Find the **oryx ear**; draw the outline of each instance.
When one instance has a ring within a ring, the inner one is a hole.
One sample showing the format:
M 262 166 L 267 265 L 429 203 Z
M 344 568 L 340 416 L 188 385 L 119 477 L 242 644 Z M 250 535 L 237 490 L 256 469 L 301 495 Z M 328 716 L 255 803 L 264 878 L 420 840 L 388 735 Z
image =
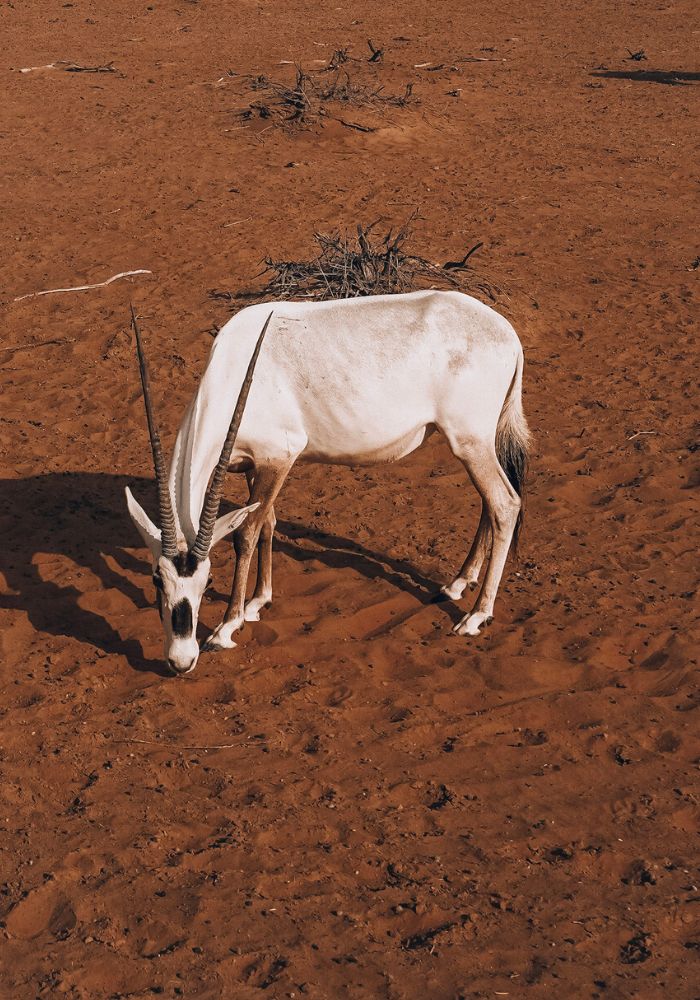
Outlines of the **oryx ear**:
M 257 502 L 217 518 L 213 531 L 212 539 L 210 550 L 222 539 L 228 534 L 234 530 L 245 520 L 248 515 L 259 507 L 261 503 Z
M 145 544 L 149 549 L 155 562 L 160 558 L 162 550 L 161 537 L 161 531 L 157 528 L 131 493 L 130 489 L 126 486 L 125 491 L 129 513 L 133 522 Z

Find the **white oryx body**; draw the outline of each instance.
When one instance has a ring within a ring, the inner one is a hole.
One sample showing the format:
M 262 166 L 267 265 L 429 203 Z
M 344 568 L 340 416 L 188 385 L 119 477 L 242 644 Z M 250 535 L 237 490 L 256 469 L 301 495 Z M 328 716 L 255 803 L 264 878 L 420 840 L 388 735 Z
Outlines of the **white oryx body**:
M 462 460 L 483 500 L 482 516 L 474 543 L 461 572 L 443 593 L 458 599 L 467 585 L 475 587 L 480 569 L 491 548 L 486 575 L 475 610 L 458 624 L 456 632 L 474 635 L 491 616 L 498 585 L 520 512 L 520 491 L 529 437 L 521 406 L 522 348 L 513 327 L 494 310 L 459 292 L 424 291 L 415 293 L 319 302 L 280 302 L 251 306 L 235 315 L 218 334 L 205 373 L 180 427 L 170 471 L 169 487 L 181 539 L 191 548 L 197 534 L 205 493 L 231 423 L 232 412 L 265 318 L 272 313 L 228 463 L 230 470 L 247 472 L 253 507 L 233 535 L 237 558 L 233 591 L 227 614 L 203 648 L 230 648 L 242 621 L 256 619 L 262 606 L 271 600 L 271 541 L 274 528 L 274 500 L 295 461 L 356 465 L 391 462 L 411 453 L 437 428 L 445 435 L 454 454 Z M 254 597 L 243 607 L 249 566 L 256 544 L 259 548 L 258 580 Z

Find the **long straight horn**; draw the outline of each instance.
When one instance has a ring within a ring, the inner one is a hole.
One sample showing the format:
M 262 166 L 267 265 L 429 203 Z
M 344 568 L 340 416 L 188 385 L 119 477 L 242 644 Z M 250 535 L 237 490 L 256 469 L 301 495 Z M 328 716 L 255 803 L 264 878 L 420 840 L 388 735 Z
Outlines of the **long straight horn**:
M 203 504 L 198 533 L 191 552 L 200 561 L 206 558 L 208 554 L 218 513 L 223 485 L 231 454 L 243 415 L 256 363 L 265 335 L 273 314 L 271 311 L 263 327 L 248 366 L 219 459 L 211 479 Z
M 150 392 L 148 368 L 143 351 L 140 332 L 133 307 L 130 303 L 132 325 L 135 335 L 142 387 L 154 464 L 159 507 L 161 534 L 162 554 L 172 560 L 178 553 L 176 524 L 170 496 L 166 466 L 159 434 L 152 407 Z

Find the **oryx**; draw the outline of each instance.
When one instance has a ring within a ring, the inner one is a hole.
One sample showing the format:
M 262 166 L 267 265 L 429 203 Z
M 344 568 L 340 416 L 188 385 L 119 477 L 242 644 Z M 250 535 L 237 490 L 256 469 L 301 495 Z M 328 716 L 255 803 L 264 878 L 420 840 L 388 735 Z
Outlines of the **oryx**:
M 476 635 L 492 618 L 495 598 L 510 545 L 520 526 L 529 434 L 521 403 L 523 350 L 508 320 L 474 298 L 455 291 L 422 291 L 406 294 L 314 302 L 280 302 L 255 305 L 241 310 L 219 331 L 201 382 L 180 425 L 168 478 L 152 410 L 138 327 L 133 316 L 156 475 L 161 528 L 155 526 L 127 489 L 128 512 L 152 554 L 154 579 L 165 632 L 165 655 L 172 670 L 182 675 L 194 669 L 200 651 L 195 634 L 200 603 L 210 577 L 210 549 L 232 531 L 236 562 L 232 593 L 224 618 L 201 648 L 211 650 L 235 647 L 234 633 L 272 600 L 272 538 L 275 525 L 274 502 L 295 461 L 357 465 L 390 462 L 410 454 L 436 429 L 442 432 L 455 456 L 462 462 L 482 500 L 481 517 L 473 544 L 458 574 L 441 592 L 453 600 L 477 586 L 482 563 L 487 567 L 475 606 L 453 629 L 460 635 Z M 226 471 L 246 472 L 250 505 L 217 518 Z M 254 596 L 245 602 L 250 563 L 257 545 L 258 570 Z

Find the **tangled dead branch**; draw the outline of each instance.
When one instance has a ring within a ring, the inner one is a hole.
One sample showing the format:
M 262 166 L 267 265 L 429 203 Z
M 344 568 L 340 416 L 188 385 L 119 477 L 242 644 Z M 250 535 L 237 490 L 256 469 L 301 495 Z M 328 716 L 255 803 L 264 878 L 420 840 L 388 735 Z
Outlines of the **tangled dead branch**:
M 335 50 L 328 63 L 320 72 L 329 72 L 338 70 L 340 66 L 346 63 L 352 59 L 349 48 L 345 46 L 345 48 Z
M 272 123 L 284 126 L 308 126 L 321 123 L 324 118 L 332 116 L 329 106 L 335 103 L 360 107 L 404 107 L 417 101 L 413 94 L 413 84 L 407 84 L 403 94 L 386 94 L 382 85 L 357 83 L 346 69 L 341 70 L 340 65 L 348 58 L 342 50 L 335 53 L 330 63 L 321 73 L 335 68 L 336 76 L 331 83 L 315 79 L 297 65 L 294 85 L 286 85 L 261 74 L 249 80 L 249 89 L 261 93 L 261 97 L 236 112 L 242 120 L 270 119 Z
M 271 276 L 262 292 L 263 296 L 280 299 L 309 298 L 320 300 L 406 292 L 420 288 L 439 287 L 477 290 L 494 300 L 496 289 L 481 279 L 467 264 L 473 252 L 468 253 L 458 267 L 446 269 L 409 250 L 412 217 L 397 233 L 391 230 L 382 237 L 375 237 L 374 232 L 378 222 L 366 227 L 358 225 L 355 237 L 338 233 L 330 235 L 316 233 L 314 237 L 319 252 L 313 259 L 304 261 L 279 261 L 269 256 L 264 260 L 265 272 Z

